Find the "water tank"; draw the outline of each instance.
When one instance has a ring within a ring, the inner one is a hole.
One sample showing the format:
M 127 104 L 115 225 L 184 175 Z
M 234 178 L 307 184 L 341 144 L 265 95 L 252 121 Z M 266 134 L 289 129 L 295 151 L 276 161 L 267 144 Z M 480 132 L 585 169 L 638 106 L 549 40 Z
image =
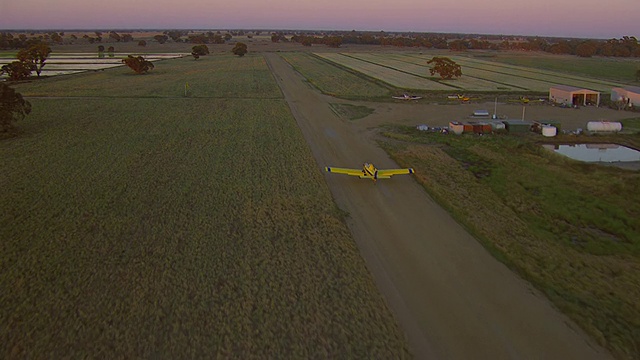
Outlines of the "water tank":
M 546 137 L 552 137 L 556 136 L 557 132 L 557 128 L 554 126 L 547 125 L 543 125 L 542 128 L 542 135 Z
M 591 132 L 618 132 L 622 130 L 622 124 L 619 122 L 596 121 L 595 121 L 591 121 L 587 123 L 587 130 Z

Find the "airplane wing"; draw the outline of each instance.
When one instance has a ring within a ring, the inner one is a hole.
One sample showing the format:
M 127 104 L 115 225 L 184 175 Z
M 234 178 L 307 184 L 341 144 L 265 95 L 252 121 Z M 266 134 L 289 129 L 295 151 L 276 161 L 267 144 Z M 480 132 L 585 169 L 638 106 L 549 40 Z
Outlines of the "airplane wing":
M 393 175 L 412 174 L 416 172 L 411 168 L 406 168 L 404 169 L 392 169 L 378 170 L 377 173 L 377 177 L 380 178 L 389 178 Z
M 335 167 L 324 167 L 327 172 L 357 176 L 361 177 L 364 175 L 362 170 L 360 169 L 339 168 Z

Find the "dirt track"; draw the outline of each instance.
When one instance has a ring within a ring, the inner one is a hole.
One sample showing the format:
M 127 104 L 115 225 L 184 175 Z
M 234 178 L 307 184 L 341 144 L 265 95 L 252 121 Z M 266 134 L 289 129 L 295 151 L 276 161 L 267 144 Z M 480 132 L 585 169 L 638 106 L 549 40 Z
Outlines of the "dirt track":
M 605 350 L 595 344 L 576 325 L 554 308 L 545 297 L 488 254 L 485 249 L 432 200 L 410 176 L 400 176 L 374 185 L 369 181 L 333 174 L 326 174 L 327 183 L 339 207 L 349 213 L 348 225 L 378 286 L 408 337 L 415 358 L 458 359 L 482 358 L 499 359 L 602 359 L 611 357 Z M 476 108 L 472 105 L 441 107 L 444 112 L 435 113 L 436 105 L 402 104 L 366 104 L 376 109 L 376 113 L 357 123 L 348 122 L 337 117 L 327 104 L 339 100 L 325 96 L 310 87 L 301 76 L 275 53 L 264 54 L 317 161 L 319 169 L 325 166 L 359 167 L 365 161 L 372 162 L 381 168 L 397 166 L 367 135 L 366 127 L 394 120 L 400 122 L 445 125 L 456 111 L 470 113 Z M 423 115 L 424 121 L 415 121 Z

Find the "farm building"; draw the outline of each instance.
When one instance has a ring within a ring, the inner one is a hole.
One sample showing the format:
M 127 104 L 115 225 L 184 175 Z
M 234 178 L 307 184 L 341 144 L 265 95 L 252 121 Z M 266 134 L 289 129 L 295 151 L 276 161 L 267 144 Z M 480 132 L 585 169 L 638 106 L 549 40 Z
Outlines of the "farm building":
M 616 101 L 621 101 L 626 102 L 627 106 L 631 105 L 635 107 L 640 107 L 640 87 L 634 86 L 630 86 L 622 88 L 613 88 L 611 94 L 611 100 L 615 102 Z
M 592 90 L 565 85 L 557 85 L 550 88 L 549 95 L 549 99 L 552 103 L 556 103 L 568 106 L 579 106 L 594 105 L 598 106 L 600 102 L 600 93 Z
M 475 110 L 472 115 L 474 117 L 489 117 L 489 115 L 490 115 L 488 110 L 484 110 L 480 109 L 482 110 Z
M 471 131 L 469 132 L 472 132 L 476 134 L 488 134 L 492 132 L 492 128 L 490 124 L 486 122 L 469 122 L 469 125 L 471 125 Z M 465 125 L 465 129 L 466 131 L 466 127 Z
M 527 121 L 519 120 L 505 120 L 503 121 L 502 121 L 505 125 L 507 132 L 512 133 L 526 133 L 530 132 L 533 125 L 533 123 Z

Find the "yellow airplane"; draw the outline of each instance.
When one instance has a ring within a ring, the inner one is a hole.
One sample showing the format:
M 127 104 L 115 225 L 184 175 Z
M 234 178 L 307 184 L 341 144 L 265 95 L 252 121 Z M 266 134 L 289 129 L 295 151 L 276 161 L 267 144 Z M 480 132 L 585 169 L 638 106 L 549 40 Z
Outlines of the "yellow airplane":
M 531 102 L 544 102 L 544 99 L 529 99 L 529 98 L 524 96 L 520 96 L 519 99 L 511 99 L 507 101 L 512 102 L 519 102 L 523 104 L 527 104 Z
M 327 172 L 357 176 L 363 179 L 371 179 L 375 182 L 379 179 L 387 179 L 394 175 L 409 174 L 413 174 L 414 172 L 413 168 L 397 169 L 388 169 L 384 170 L 378 169 L 371 163 L 364 163 L 362 169 L 337 168 L 335 167 L 324 167 Z
M 447 99 L 452 100 L 458 100 L 462 102 L 467 102 L 471 100 L 477 100 L 480 98 L 472 98 L 468 96 L 464 95 L 457 94 L 455 95 L 449 95 L 448 94 Z

